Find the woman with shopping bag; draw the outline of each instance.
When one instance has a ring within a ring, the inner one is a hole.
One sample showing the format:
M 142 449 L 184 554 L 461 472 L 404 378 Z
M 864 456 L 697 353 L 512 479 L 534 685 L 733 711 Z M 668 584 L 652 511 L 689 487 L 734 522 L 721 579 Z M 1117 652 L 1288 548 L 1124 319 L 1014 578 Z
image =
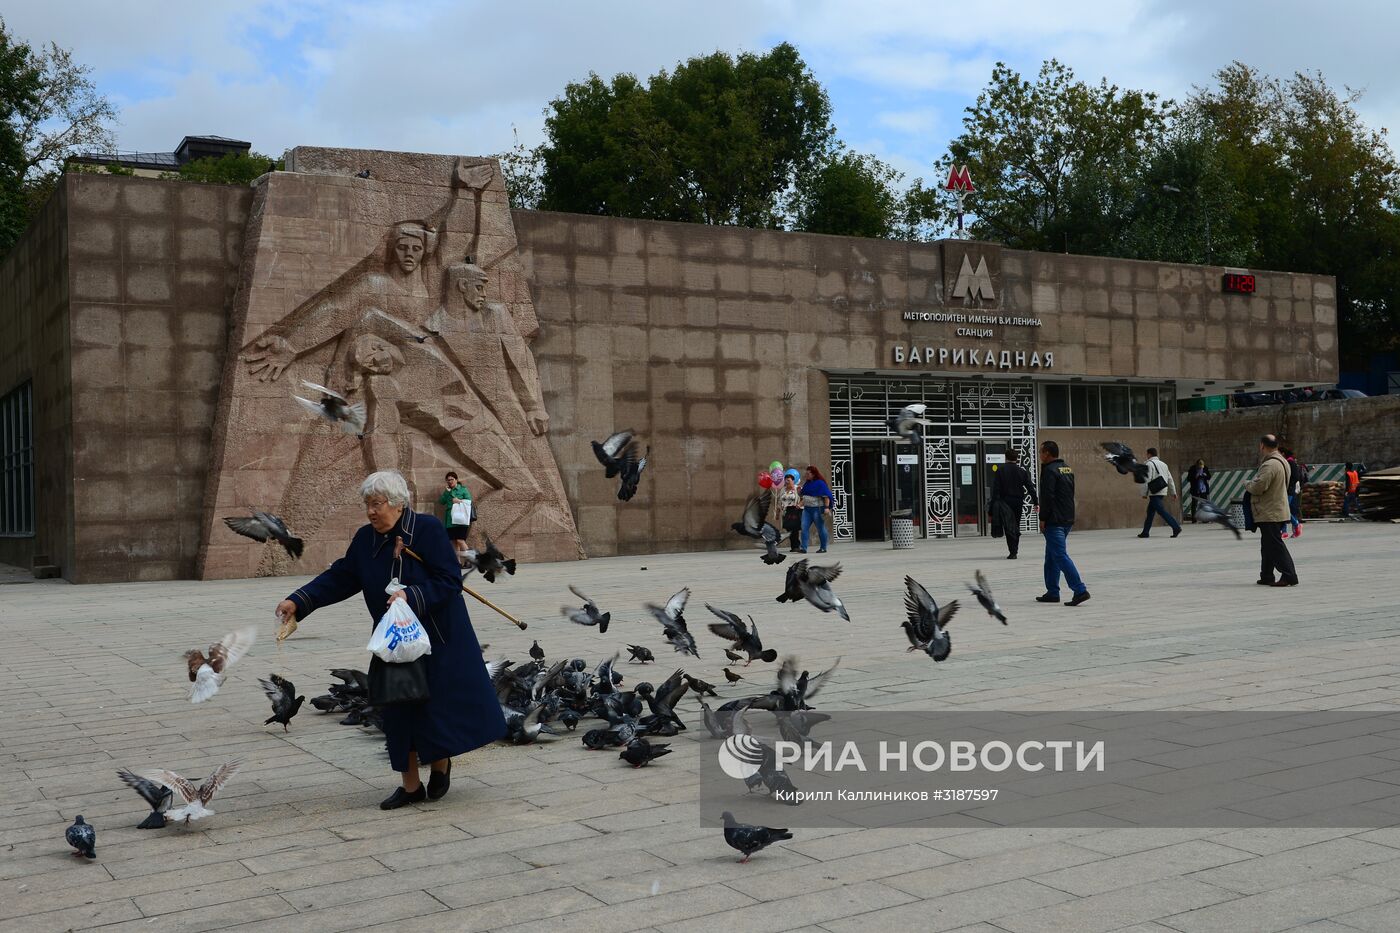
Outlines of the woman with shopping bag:
M 460 568 L 446 532 L 437 517 L 411 511 L 407 483 L 397 471 L 372 473 L 360 487 L 369 523 L 357 531 L 345 554 L 326 571 L 288 596 L 275 610 L 282 623 L 277 640 L 286 639 L 311 612 L 361 594 L 376 629 L 393 603 L 402 602 L 391 621 L 407 632 L 413 631 L 406 608 L 420 624 L 431 649 L 402 667 L 384 662 L 382 653 L 374 661 L 392 668 L 387 679 L 389 695 L 381 699 L 391 767 L 401 775 L 401 786 L 379 805 L 385 811 L 445 795 L 450 784 L 451 759 L 504 737 L 506 725 L 489 678 L 460 588 Z M 425 789 L 418 772 L 423 762 L 431 765 L 430 779 Z M 408 667 L 417 664 L 425 682 L 414 684 Z M 386 671 L 372 672 L 371 693 L 377 689 L 375 675 Z
M 437 503 L 444 508 L 443 522 L 460 562 L 464 558 L 467 548 L 467 540 L 470 523 L 473 519 L 473 504 L 471 494 L 467 487 L 459 481 L 458 475 L 452 470 L 446 474 L 446 486 Z

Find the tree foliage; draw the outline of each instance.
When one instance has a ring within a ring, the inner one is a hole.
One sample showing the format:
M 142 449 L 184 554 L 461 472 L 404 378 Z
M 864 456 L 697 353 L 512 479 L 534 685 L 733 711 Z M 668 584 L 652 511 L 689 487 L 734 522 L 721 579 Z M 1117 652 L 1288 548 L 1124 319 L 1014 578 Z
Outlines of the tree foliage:
M 228 153 L 219 157 L 211 156 L 193 160 L 182 165 L 176 173 L 164 173 L 161 177 L 178 180 L 237 185 L 247 185 L 262 175 L 283 168 L 283 162 L 256 152 L 249 151 L 245 153 Z
M 793 227 L 808 232 L 883 238 L 894 236 L 901 217 L 901 194 L 897 187 L 903 175 L 872 156 L 845 151 L 835 151 L 802 179 L 793 199 Z

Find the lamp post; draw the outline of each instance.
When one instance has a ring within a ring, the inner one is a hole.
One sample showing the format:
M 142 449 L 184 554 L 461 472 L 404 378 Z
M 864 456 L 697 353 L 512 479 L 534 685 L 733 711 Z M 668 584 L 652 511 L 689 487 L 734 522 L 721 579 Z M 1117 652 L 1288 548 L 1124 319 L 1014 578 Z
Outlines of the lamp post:
M 1210 221 L 1208 212 L 1205 208 L 1199 184 L 1192 190 L 1196 197 L 1197 207 L 1203 219 L 1205 239 L 1205 264 L 1209 265 L 1211 257 L 1211 244 Z M 1178 187 L 1170 184 L 1162 184 L 1161 188 L 1164 192 L 1179 194 L 1187 193 Z

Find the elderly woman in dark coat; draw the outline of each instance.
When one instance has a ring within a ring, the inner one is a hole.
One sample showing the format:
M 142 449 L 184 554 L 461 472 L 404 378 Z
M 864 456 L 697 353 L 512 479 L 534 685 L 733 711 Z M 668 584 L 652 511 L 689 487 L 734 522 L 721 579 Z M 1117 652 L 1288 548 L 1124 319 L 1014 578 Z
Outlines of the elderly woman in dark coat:
M 507 729 L 460 590 L 460 566 L 442 523 L 435 517 L 410 510 L 408 485 L 398 472 L 385 471 L 371 474 L 360 487 L 369 523 L 358 530 L 342 559 L 277 605 L 277 615 L 283 620 L 278 640 L 285 638 L 312 612 L 362 593 L 374 627 L 393 599 L 405 599 L 427 631 L 432 646 L 428 661 L 429 700 L 384 708 L 384 725 L 392 768 L 401 774 L 403 785 L 379 805 L 385 810 L 444 796 L 450 784 L 451 758 L 503 738 Z M 421 762 L 430 762 L 432 771 L 426 790 L 419 779 Z M 404 587 L 390 596 L 385 589 L 395 576 Z

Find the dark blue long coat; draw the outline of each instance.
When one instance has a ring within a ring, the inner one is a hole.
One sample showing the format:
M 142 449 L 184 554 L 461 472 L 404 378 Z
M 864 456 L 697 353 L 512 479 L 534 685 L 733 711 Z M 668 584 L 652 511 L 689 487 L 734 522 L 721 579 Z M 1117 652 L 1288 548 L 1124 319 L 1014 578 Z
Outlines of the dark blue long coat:
M 370 632 L 387 609 L 388 595 L 384 589 L 395 575 L 406 588 L 407 601 L 428 632 L 432 647 L 428 662 L 430 699 L 424 703 L 390 706 L 383 711 L 391 764 L 395 771 L 407 771 L 409 751 L 417 751 L 420 764 L 462 754 L 504 737 L 506 723 L 490 681 L 462 594 L 460 565 L 441 522 L 434 516 L 405 509 L 396 526 L 384 535 L 367 524 L 358 530 L 345 555 L 319 576 L 287 597 L 297 605 L 297 620 L 303 620 L 318 608 L 329 606 L 362 592 L 371 620 Z M 395 561 L 393 544 L 397 536 L 423 560 L 419 561 L 405 553 Z

